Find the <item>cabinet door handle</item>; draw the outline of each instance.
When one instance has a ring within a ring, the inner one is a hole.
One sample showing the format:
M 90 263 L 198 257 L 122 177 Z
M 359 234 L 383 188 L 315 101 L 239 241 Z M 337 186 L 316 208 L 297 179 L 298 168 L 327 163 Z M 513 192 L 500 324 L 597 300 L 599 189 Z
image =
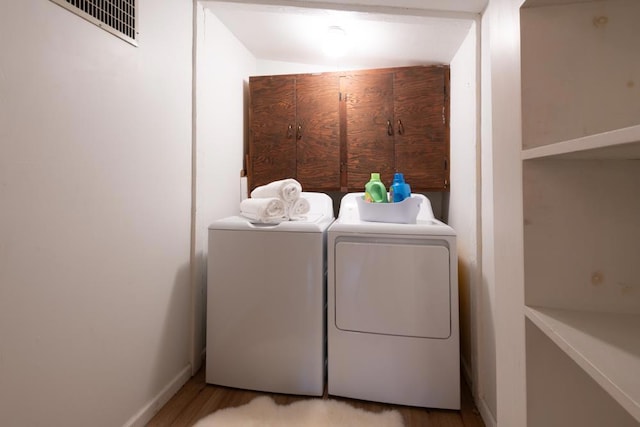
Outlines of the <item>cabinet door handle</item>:
M 392 136 L 394 133 L 393 127 L 391 122 L 389 119 L 387 122 L 387 132 L 388 136 Z
M 403 135 L 404 133 L 404 127 L 402 122 L 399 118 L 398 123 L 398 133 L 399 135 Z
M 297 132 L 297 138 L 298 140 L 302 139 L 302 126 L 300 125 L 298 125 Z
M 291 139 L 293 136 L 293 125 L 289 124 L 288 126 L 287 133 L 286 135 L 287 139 Z

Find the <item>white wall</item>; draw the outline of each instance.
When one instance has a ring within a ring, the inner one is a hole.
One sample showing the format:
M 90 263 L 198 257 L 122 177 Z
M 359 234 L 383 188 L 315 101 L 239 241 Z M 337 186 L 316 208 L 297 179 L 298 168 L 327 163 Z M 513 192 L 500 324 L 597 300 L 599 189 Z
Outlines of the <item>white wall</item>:
M 188 377 L 190 303 L 191 295 L 189 272 L 191 177 L 191 75 L 192 5 L 189 1 L 140 2 L 139 47 L 135 48 L 51 2 L 42 0 L 0 1 L 0 219 L 0 426 L 115 426 L 144 421 L 157 405 Z
M 211 12 L 199 2 L 196 7 L 196 24 L 197 28 L 196 47 L 196 132 L 195 153 L 197 164 L 195 172 L 196 191 L 194 281 L 195 336 L 194 343 L 194 362 L 199 364 L 201 351 L 205 347 L 207 230 L 212 221 L 228 216 L 239 214 L 240 192 L 240 176 L 243 165 L 244 148 L 248 141 L 248 76 L 255 74 L 256 59 Z
M 492 117 L 491 108 L 492 88 L 489 34 L 489 18 L 485 12 L 481 21 L 481 141 L 480 166 L 481 197 L 480 210 L 481 246 L 482 250 L 480 261 L 482 275 L 477 301 L 479 320 L 477 335 L 478 345 L 478 355 L 477 366 L 478 386 L 476 391 L 476 401 L 487 427 L 495 426 L 497 416 L 495 334 L 495 321 L 494 317 L 495 303 L 495 285 L 494 246 L 493 235 L 494 231 L 493 216 L 493 174 Z
M 320 65 L 296 63 L 259 59 L 257 62 L 257 75 L 271 75 L 294 74 L 333 72 L 346 71 L 351 70 L 368 69 L 372 68 L 371 66 L 355 65 L 351 65 L 347 67 L 340 65 L 340 60 L 337 60 L 336 64 L 331 66 L 325 65 Z
M 312 3 L 317 2 L 330 4 L 337 3 L 341 5 L 348 4 L 356 4 L 369 9 L 380 6 L 385 7 L 409 8 L 418 9 L 423 9 L 435 11 L 458 11 L 480 13 L 483 9 L 489 0 L 457 0 L 453 1 L 449 0 L 355 0 L 305 0 L 306 3 Z
M 476 352 L 477 348 L 475 337 L 478 322 L 476 305 L 480 274 L 478 262 L 479 253 L 478 238 L 478 220 L 479 210 L 478 206 L 479 176 L 478 112 L 477 81 L 478 76 L 477 28 L 474 24 L 450 64 L 450 161 L 451 167 L 450 174 L 451 188 L 449 196 L 449 212 L 448 223 L 457 231 L 459 293 L 460 297 L 460 313 L 461 357 L 465 375 L 475 388 L 477 388 Z
M 526 425 L 526 402 L 524 357 L 525 351 L 523 305 L 524 300 L 523 279 L 522 168 L 520 157 L 521 147 L 519 10 L 520 0 L 491 0 L 482 18 L 481 67 L 482 118 L 481 123 L 481 171 L 482 287 L 479 304 L 482 317 L 479 345 L 480 383 L 484 385 L 481 397 L 495 418 L 484 422 L 506 427 Z
M 291 74 L 314 73 L 318 73 L 335 71 L 339 71 L 339 67 L 328 67 L 325 65 L 318 65 L 294 63 L 280 61 L 264 60 L 262 59 L 257 61 L 257 75 L 274 75 Z

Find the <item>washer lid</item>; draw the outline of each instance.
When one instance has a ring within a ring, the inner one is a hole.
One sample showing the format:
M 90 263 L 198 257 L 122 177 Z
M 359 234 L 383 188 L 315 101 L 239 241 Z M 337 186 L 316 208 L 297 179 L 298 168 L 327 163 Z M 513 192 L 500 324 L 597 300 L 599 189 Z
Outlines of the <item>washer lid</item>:
M 333 217 L 328 217 L 318 214 L 308 214 L 306 220 L 292 221 L 284 221 L 277 224 L 269 224 L 253 223 L 248 218 L 241 216 L 233 216 L 221 219 L 216 221 L 209 226 L 209 230 L 229 230 L 244 231 L 253 230 L 271 232 L 321 232 L 326 231 L 329 226 L 333 221 Z
M 333 211 L 333 203 L 330 197 L 324 193 L 310 192 L 302 192 L 300 195 L 309 201 L 310 209 L 304 220 L 288 220 L 273 224 L 256 223 L 249 219 L 240 215 L 231 216 L 217 220 L 210 225 L 208 229 L 245 230 L 276 231 L 314 232 L 325 231 L 334 220 Z

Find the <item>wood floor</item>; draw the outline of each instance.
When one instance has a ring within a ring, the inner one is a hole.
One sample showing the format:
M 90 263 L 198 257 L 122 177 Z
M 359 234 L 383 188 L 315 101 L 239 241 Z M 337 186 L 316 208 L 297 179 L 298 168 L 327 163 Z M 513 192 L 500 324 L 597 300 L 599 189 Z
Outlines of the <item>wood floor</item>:
M 297 396 L 249 391 L 205 384 L 204 367 L 181 388 L 177 394 L 165 405 L 147 425 L 149 427 L 174 426 L 191 426 L 201 418 L 222 408 L 239 406 L 249 402 L 257 396 L 268 395 L 272 397 L 276 403 L 282 405 L 309 398 L 309 396 Z M 468 386 L 463 380 L 461 387 L 461 411 L 429 409 L 369 402 L 332 396 L 328 397 L 325 390 L 324 400 L 328 398 L 345 402 L 355 407 L 375 412 L 390 409 L 396 409 L 403 415 L 405 427 L 484 427 L 484 424 L 473 402 Z

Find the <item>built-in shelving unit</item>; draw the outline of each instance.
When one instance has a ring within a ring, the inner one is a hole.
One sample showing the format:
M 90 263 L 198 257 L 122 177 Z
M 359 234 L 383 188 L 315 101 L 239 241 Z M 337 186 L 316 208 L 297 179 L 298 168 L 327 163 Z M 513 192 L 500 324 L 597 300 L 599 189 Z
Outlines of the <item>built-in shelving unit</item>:
M 602 133 L 523 150 L 522 155 L 522 160 L 550 158 L 565 159 L 640 159 L 640 125 L 635 125 Z
M 637 335 L 640 330 L 640 314 L 603 313 L 557 309 L 526 307 L 525 312 L 526 316 L 625 409 L 640 423 L 640 383 L 637 378 L 640 371 L 640 340 Z
M 527 388 L 527 418 L 529 427 L 577 425 L 592 427 L 605 425 L 640 426 L 640 54 L 640 32 L 635 21 L 640 14 L 640 2 L 633 0 L 613 0 L 578 2 L 528 0 L 521 10 L 523 146 L 521 157 L 523 162 L 525 293 Z

